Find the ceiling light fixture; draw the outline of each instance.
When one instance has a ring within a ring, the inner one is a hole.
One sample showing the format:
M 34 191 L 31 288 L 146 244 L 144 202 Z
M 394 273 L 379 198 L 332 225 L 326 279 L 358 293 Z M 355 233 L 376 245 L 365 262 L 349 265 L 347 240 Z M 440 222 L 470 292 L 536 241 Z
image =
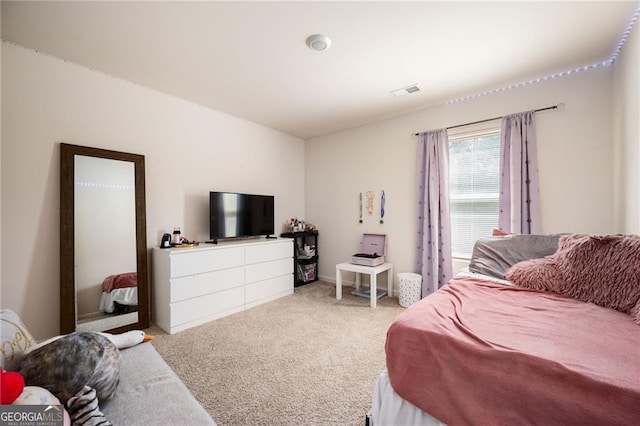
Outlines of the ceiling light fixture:
M 328 36 L 320 34 L 315 34 L 310 36 L 306 40 L 306 45 L 311 49 L 317 51 L 323 51 L 328 49 L 331 45 L 331 41 Z

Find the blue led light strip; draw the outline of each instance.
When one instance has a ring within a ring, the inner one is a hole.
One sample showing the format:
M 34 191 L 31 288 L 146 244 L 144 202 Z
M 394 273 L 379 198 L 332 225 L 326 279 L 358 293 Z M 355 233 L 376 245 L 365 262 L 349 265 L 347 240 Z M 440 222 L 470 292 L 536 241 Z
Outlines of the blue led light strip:
M 136 189 L 132 186 L 128 185 L 124 185 L 106 184 L 101 183 L 83 182 L 79 181 L 75 183 L 77 187 L 94 188 L 110 189 L 125 190 L 131 190 Z
M 598 68 L 612 65 L 617 59 L 632 30 L 637 22 L 640 15 L 640 1 L 637 7 L 619 42 L 618 42 L 612 55 L 608 60 L 552 74 L 547 75 L 526 81 L 499 88 L 489 90 L 447 101 L 446 100 L 445 105 L 449 105 L 473 99 L 484 96 L 518 88 L 561 77 L 576 73 Z
M 610 59 L 612 65 L 617 59 L 633 28 L 637 22 L 640 15 L 640 1 L 626 29 L 616 47 Z

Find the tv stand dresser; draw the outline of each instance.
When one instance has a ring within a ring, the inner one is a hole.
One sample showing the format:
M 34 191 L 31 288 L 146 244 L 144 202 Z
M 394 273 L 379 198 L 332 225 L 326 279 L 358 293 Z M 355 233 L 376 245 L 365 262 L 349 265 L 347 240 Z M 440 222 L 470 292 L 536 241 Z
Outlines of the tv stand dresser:
M 293 244 L 292 239 L 256 239 L 227 242 L 220 242 L 216 245 L 207 244 L 191 248 L 153 249 L 152 280 L 152 321 L 165 331 L 171 334 L 292 294 L 294 289 Z

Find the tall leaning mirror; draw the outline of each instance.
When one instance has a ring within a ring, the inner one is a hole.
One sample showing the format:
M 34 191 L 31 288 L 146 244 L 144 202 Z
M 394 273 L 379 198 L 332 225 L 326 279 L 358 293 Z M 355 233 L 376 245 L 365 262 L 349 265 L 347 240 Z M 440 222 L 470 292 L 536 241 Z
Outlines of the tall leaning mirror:
M 149 327 L 149 299 L 147 266 L 145 188 L 145 168 L 143 155 L 134 154 L 61 143 L 60 147 L 61 157 L 60 196 L 60 322 L 61 334 L 77 331 L 105 331 L 116 333 Z

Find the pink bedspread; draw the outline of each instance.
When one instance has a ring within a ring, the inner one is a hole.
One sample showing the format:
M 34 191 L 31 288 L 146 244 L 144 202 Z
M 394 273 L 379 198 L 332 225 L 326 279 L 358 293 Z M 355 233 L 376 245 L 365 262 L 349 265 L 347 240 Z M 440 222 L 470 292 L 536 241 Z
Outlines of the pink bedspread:
M 640 328 L 627 314 L 557 295 L 472 279 L 454 279 L 445 287 L 409 308 L 397 318 L 388 330 L 386 347 L 387 365 L 390 381 L 397 394 L 433 416 L 451 425 L 495 425 L 640 424 Z
M 129 272 L 131 273 L 126 273 L 111 275 L 107 277 L 103 280 L 102 287 L 102 292 L 110 293 L 113 289 L 133 287 L 137 286 L 137 272 Z

